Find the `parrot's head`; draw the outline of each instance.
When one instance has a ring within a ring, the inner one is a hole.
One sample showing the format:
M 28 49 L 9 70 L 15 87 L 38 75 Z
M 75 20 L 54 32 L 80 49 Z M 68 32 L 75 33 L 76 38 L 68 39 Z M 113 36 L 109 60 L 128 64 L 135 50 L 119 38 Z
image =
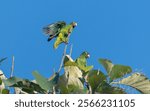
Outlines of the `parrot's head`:
M 86 58 L 89 58 L 90 56 L 91 55 L 87 52 L 85 51 L 80 55 L 83 56 Z
M 76 22 L 72 22 L 71 24 L 74 29 L 77 25 L 77 23 Z

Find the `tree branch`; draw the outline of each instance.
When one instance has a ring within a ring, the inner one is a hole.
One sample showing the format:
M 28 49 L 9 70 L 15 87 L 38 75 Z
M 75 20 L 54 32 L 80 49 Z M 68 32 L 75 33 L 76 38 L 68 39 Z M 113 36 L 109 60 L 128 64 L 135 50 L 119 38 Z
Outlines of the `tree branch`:
M 11 72 L 10 77 L 12 77 L 14 72 L 14 63 L 15 59 L 13 55 L 12 60 Z
M 71 45 L 70 49 L 70 53 L 69 54 L 71 58 L 72 53 L 73 45 Z
M 60 72 L 63 66 L 64 59 L 66 55 L 67 45 L 66 43 L 64 50 L 62 58 L 59 69 L 58 70 L 58 74 Z

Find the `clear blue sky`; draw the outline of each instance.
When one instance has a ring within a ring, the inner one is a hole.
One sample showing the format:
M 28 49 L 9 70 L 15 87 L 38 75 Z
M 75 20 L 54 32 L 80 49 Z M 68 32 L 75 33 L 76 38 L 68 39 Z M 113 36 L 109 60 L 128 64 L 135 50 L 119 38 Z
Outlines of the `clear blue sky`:
M 91 64 L 94 64 L 96 68 L 102 69 L 98 62 L 98 58 L 107 58 L 111 60 L 116 63 L 132 66 L 133 71 L 141 71 L 150 77 L 150 5 L 150 0 L 73 0 L 7 0 L 1 0 L 0 3 L 0 57 L 9 57 L 0 67 L 3 71 L 8 77 L 10 73 L 11 64 L 11 60 L 13 55 L 15 56 L 15 76 L 23 77 L 32 79 L 31 71 L 38 70 L 42 74 L 48 78 L 53 72 L 53 68 L 58 69 L 60 62 L 64 45 L 62 45 L 56 50 L 52 49 L 54 41 L 48 43 L 47 38 L 43 35 L 42 31 L 42 27 L 46 25 L 60 20 L 64 20 L 68 23 L 75 21 L 79 24 L 78 25 L 73 32 L 70 39 L 70 44 L 73 44 L 73 58 L 79 57 L 80 53 L 86 50 L 91 54 L 91 58 L 87 61 Z

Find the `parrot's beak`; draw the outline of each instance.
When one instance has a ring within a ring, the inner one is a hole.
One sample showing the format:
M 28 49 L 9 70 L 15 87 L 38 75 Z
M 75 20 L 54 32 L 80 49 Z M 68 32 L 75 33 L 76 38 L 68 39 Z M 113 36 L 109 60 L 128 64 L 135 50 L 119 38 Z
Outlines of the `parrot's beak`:
M 89 55 L 88 53 L 87 58 L 90 58 L 90 54 Z
M 77 24 L 75 21 L 73 24 L 73 28 L 74 28 L 78 25 Z
M 77 23 L 75 23 L 75 26 L 77 26 Z

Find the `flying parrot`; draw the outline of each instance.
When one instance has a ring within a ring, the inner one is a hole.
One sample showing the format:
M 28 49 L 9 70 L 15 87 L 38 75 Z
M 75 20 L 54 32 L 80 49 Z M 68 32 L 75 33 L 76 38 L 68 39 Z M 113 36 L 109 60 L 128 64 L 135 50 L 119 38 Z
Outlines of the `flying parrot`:
M 66 22 L 62 21 L 58 21 L 58 22 L 50 24 L 50 25 L 44 27 L 43 30 L 44 33 L 49 36 L 48 41 L 50 41 L 54 38 L 56 38 L 56 40 L 54 44 L 54 45 L 55 50 L 59 45 L 59 44 L 64 43 L 68 43 L 68 39 L 70 35 L 73 30 L 77 25 L 77 23 L 75 22 L 71 22 L 71 23 L 67 25 Z
M 78 67 L 85 73 L 92 69 L 94 67 L 92 66 L 87 66 L 87 60 L 90 56 L 90 54 L 89 53 L 85 51 L 86 52 L 81 53 L 81 54 L 75 61 L 76 64 L 77 62 Z

